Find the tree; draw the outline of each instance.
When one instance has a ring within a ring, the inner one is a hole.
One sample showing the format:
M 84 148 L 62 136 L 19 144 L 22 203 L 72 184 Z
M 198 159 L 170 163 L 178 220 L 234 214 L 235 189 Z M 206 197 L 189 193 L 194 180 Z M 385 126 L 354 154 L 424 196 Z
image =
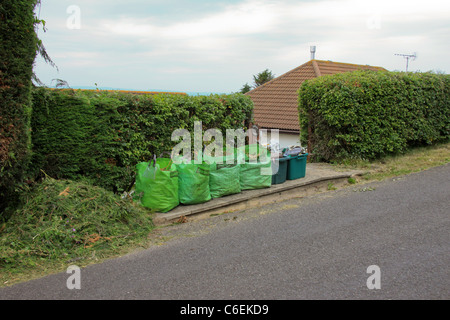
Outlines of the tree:
M 243 95 L 244 94 L 250 91 L 252 88 L 247 82 L 241 89 L 240 91 Z
M 254 82 L 254 86 L 255 88 L 275 78 L 275 77 L 270 70 L 266 69 L 265 70 L 253 76 Z
M 265 69 L 265 70 L 255 75 L 253 75 L 253 79 L 254 81 L 253 86 L 248 85 L 248 83 L 247 83 L 241 88 L 240 92 L 244 94 L 248 92 L 254 88 L 256 88 L 261 85 L 275 78 L 275 76 L 269 69 Z

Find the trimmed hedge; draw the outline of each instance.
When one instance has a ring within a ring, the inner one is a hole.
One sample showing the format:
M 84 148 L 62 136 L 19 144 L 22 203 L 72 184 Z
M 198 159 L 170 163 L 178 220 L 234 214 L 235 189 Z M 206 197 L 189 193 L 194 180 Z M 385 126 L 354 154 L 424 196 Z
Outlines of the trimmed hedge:
M 176 129 L 188 129 L 193 135 L 194 121 L 202 121 L 203 129 L 216 128 L 221 130 L 243 128 L 245 121 L 250 121 L 253 110 L 253 104 L 250 98 L 240 94 L 201 96 L 193 96 L 169 94 L 145 95 L 136 95 L 117 92 L 70 90 L 53 90 L 45 88 L 37 88 L 33 93 L 32 137 L 33 154 L 30 172 L 32 176 L 39 176 L 41 170 L 53 178 L 74 180 L 87 178 L 91 183 L 116 192 L 126 191 L 134 182 L 137 163 L 151 160 L 155 153 L 158 157 L 164 152 L 170 152 L 178 142 L 171 141 L 172 132 Z
M 447 140 L 450 135 L 450 76 L 430 73 L 412 73 L 377 71 L 356 71 L 354 72 L 331 75 L 305 81 L 299 90 L 299 112 L 301 131 L 301 140 L 310 143 L 314 160 L 325 161 L 337 160 L 346 158 L 373 159 L 388 154 L 401 153 L 414 146 L 427 145 Z
M 16 189 L 23 181 L 26 168 L 29 158 L 30 136 L 30 126 L 31 104 L 30 95 L 33 64 L 36 54 L 38 40 L 34 29 L 37 22 L 34 16 L 34 9 L 38 0 L 2 0 L 0 7 L 0 216 L 6 207 L 17 199 Z

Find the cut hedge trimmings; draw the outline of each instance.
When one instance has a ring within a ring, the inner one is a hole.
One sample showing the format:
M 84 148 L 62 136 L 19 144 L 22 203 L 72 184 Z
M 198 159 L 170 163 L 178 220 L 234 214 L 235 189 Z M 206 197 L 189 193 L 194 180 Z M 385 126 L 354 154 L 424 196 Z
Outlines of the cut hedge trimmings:
M 131 199 L 125 199 L 99 187 L 92 186 L 86 183 L 67 180 L 57 180 L 47 177 L 44 181 L 36 185 L 29 194 L 24 194 L 24 205 L 14 213 L 6 223 L 0 235 L 0 268 L 12 264 L 14 267 L 32 265 L 41 258 L 50 260 L 71 259 L 77 259 L 88 256 L 93 250 L 101 248 L 103 253 L 121 246 L 127 241 L 145 238 L 153 228 L 150 211 L 133 203 Z

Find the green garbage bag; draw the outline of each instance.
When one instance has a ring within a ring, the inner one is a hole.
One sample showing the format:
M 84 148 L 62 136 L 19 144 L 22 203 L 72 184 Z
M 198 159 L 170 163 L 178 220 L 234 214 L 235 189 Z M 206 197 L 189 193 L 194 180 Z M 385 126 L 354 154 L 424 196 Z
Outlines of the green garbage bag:
M 181 204 L 196 204 L 206 202 L 211 200 L 210 187 L 209 188 L 210 176 L 210 167 L 207 163 L 195 164 L 193 160 L 189 163 L 181 163 L 176 165 L 178 173 L 179 189 L 179 199 Z
M 161 158 L 148 162 L 142 162 L 136 165 L 137 171 L 135 189 L 133 199 L 140 202 L 143 206 L 156 211 L 157 212 L 167 212 L 179 205 L 178 184 L 178 173 L 175 164 L 173 164 L 172 160 L 167 158 Z
M 237 157 L 240 164 L 240 184 L 241 190 L 257 189 L 269 187 L 272 185 L 271 154 L 269 150 L 258 144 L 251 144 L 236 149 Z
M 209 183 L 211 198 L 217 198 L 222 197 L 228 195 L 239 193 L 241 192 L 239 180 L 239 164 L 235 162 L 231 164 L 226 164 L 226 158 L 224 157 L 221 162 L 219 158 L 213 158 L 205 159 L 206 163 L 208 163 L 210 167 L 210 183 Z
M 270 187 L 272 184 L 272 171 L 270 157 L 267 163 L 261 162 L 253 163 L 247 162 L 240 165 L 240 186 L 241 190 L 258 189 Z

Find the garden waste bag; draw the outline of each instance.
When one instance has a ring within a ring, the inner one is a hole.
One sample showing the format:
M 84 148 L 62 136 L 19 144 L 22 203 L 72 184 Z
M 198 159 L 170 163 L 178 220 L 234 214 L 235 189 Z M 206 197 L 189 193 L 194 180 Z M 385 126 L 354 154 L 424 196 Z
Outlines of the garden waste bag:
M 267 163 L 262 162 L 252 163 L 245 163 L 240 165 L 240 186 L 241 190 L 257 189 L 270 187 L 272 184 L 272 171 L 270 157 Z
M 257 144 L 253 144 L 251 145 L 247 145 L 243 148 L 239 148 L 237 157 L 240 164 L 240 186 L 241 190 L 257 189 L 270 187 L 272 183 L 272 169 L 271 154 L 269 150 Z
M 229 164 L 226 163 L 226 158 L 222 158 L 222 161 L 218 158 L 212 158 L 205 160 L 210 166 L 210 193 L 212 198 L 217 198 L 241 192 L 239 180 L 239 172 L 240 174 L 239 166 L 236 162 Z
M 210 167 L 207 163 L 196 164 L 192 161 L 189 163 L 182 163 L 176 165 L 178 173 L 179 191 L 179 201 L 183 204 L 196 204 L 206 202 L 211 200 L 210 187 L 209 188 L 210 178 Z
M 179 198 L 178 191 L 179 185 L 177 168 L 170 158 L 160 158 L 149 162 L 142 162 L 136 165 L 137 171 L 134 198 L 136 200 L 140 200 L 141 204 L 145 207 L 161 213 L 167 212 L 179 205 Z

